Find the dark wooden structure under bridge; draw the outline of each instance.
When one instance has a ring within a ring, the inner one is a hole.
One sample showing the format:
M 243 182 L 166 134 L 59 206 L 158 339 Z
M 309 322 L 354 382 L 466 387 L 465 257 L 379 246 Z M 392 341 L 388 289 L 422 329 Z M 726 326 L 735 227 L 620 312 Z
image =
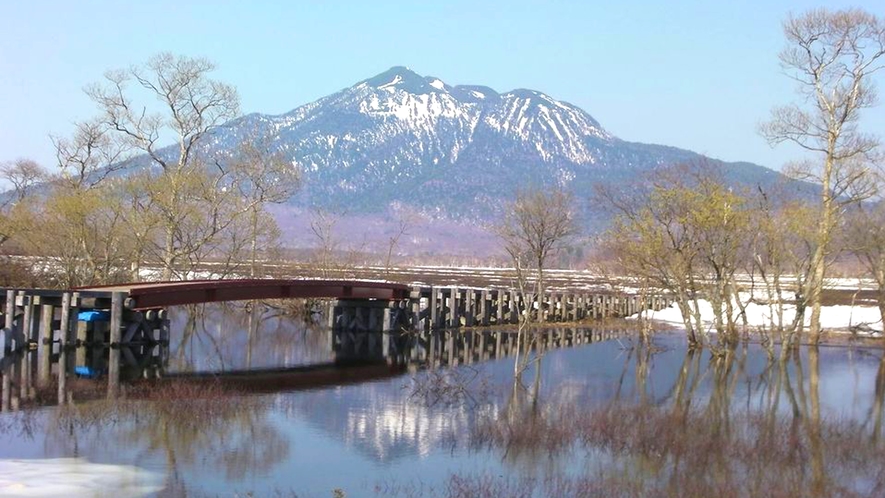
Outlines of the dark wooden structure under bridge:
M 534 321 L 551 322 L 574 322 L 582 320 L 630 316 L 644 309 L 662 310 L 672 302 L 669 297 L 661 295 L 643 297 L 633 294 L 609 292 L 573 291 L 549 292 L 542 296 L 531 294 L 525 295 L 516 289 L 496 288 L 422 287 L 413 289 L 410 294 L 412 310 L 417 320 L 417 328 L 450 328 L 513 324 L 518 323 L 520 313 L 532 313 Z
M 360 334 L 349 333 L 341 330 L 331 330 L 335 362 L 386 362 L 387 364 L 412 368 L 454 366 L 504 358 L 515 354 L 517 350 L 517 329 L 505 327 L 479 327 L 460 329 L 437 329 L 404 333 L 386 332 L 368 332 Z M 532 329 L 533 338 L 530 346 L 536 350 L 544 351 L 552 349 L 573 347 L 620 337 L 628 334 L 628 330 L 610 329 L 595 329 L 584 326 L 576 327 L 559 325 L 547 327 L 536 327 Z
M 332 300 L 327 314 L 331 347 L 338 357 L 344 359 L 355 357 L 354 351 L 367 352 L 390 361 L 406 348 L 409 341 L 422 340 L 429 350 L 431 338 L 428 332 L 440 330 L 452 331 L 455 336 L 460 329 L 517 324 L 521 313 L 531 313 L 536 321 L 540 315 L 547 323 L 562 323 L 633 315 L 643 309 L 658 310 L 669 306 L 671 300 L 665 296 L 643 296 L 596 292 L 551 292 L 540 298 L 533 294 L 525 295 L 517 290 L 501 288 L 412 287 L 407 298 L 367 302 L 348 299 Z

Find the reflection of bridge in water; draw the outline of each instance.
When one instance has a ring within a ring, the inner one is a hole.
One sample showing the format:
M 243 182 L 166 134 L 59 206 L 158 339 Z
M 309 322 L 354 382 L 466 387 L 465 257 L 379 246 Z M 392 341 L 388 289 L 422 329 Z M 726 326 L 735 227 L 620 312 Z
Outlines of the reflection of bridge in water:
M 138 374 L 158 374 L 167 365 L 170 334 L 168 307 L 191 304 L 251 300 L 310 298 L 328 301 L 328 346 L 337 361 L 369 360 L 401 365 L 417 362 L 452 365 L 506 356 L 514 346 L 514 338 L 509 332 L 471 327 L 516 323 L 521 313 L 541 314 L 547 321 L 569 321 L 627 315 L 644 308 L 659 308 L 668 304 L 666 299 L 611 294 L 559 293 L 540 296 L 524 295 L 513 289 L 468 289 L 453 287 L 411 287 L 390 282 L 321 280 L 253 280 L 246 279 L 126 284 L 66 290 L 28 289 L 6 289 L 0 295 L 0 309 L 4 310 L 4 327 L 0 332 L 0 363 L 11 365 L 18 355 L 17 367 L 2 369 L 2 410 L 10 409 L 13 389 L 23 398 L 34 398 L 36 388 L 48 388 L 53 378 L 57 379 L 59 404 L 66 402 L 66 379 L 75 373 L 87 376 L 107 375 L 109 397 L 118 395 L 120 379 Z M 580 344 L 592 339 L 583 333 L 561 329 L 547 333 L 540 347 Z
M 502 358 L 516 354 L 517 331 L 506 328 L 483 328 L 376 332 L 356 333 L 338 328 L 329 330 L 331 344 L 336 362 L 361 361 L 386 361 L 389 365 L 448 366 L 457 366 Z M 622 335 L 622 332 L 596 330 L 574 327 L 550 327 L 532 331 L 532 346 L 541 351 L 557 348 L 570 347 L 606 340 Z
M 477 329 L 462 330 L 435 330 L 423 332 L 370 332 L 359 334 L 331 329 L 313 331 L 326 337 L 322 341 L 325 361 L 294 366 L 245 368 L 232 367 L 221 370 L 181 370 L 169 373 L 170 347 L 167 343 L 121 345 L 120 376 L 122 380 L 134 381 L 143 378 L 172 378 L 189 382 L 218 385 L 244 392 L 263 393 L 309 389 L 375 381 L 399 375 L 406 371 L 427 368 L 466 365 L 505 358 L 516 353 L 516 332 L 512 329 Z M 34 397 L 35 390 L 42 387 L 33 373 L 37 357 L 37 350 L 13 352 L 0 360 L 0 366 L 8 381 L 3 383 L 4 409 L 15 409 Z M 548 350 L 578 346 L 622 336 L 624 331 L 600 331 L 582 328 L 548 328 L 535 331 L 536 337 L 532 344 L 538 349 Z M 73 354 L 68 354 L 65 366 L 67 376 L 84 371 L 105 374 L 108 369 L 109 353 L 106 345 L 88 343 L 76 347 Z M 67 385 L 67 395 L 78 388 Z M 89 391 L 83 395 L 94 396 L 94 390 Z M 388 346 L 386 350 L 381 345 L 386 342 Z

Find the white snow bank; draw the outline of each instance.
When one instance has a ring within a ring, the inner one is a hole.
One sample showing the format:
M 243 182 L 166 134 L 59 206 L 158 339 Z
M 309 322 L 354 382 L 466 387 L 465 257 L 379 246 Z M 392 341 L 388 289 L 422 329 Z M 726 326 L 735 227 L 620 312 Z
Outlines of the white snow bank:
M 57 458 L 59 459 L 8 460 L 0 459 L 0 495 L 7 498 L 22 497 L 82 497 L 115 496 L 140 497 L 160 491 L 164 488 L 164 479 L 162 475 L 133 466 L 92 463 L 80 458 Z
M 821 307 L 821 327 L 825 329 L 845 331 L 858 326 L 881 333 L 883 326 L 878 308 L 870 306 L 856 306 L 839 305 Z M 748 324 L 753 327 L 767 327 L 771 325 L 771 309 L 765 304 L 749 303 L 746 310 Z M 657 311 L 649 311 L 647 316 L 655 320 L 677 326 L 683 326 L 682 314 L 674 303 L 668 308 Z M 699 300 L 701 317 L 705 324 L 712 324 L 714 317 L 712 306 L 708 301 Z M 795 316 L 795 306 L 789 305 L 784 307 L 784 314 L 783 319 L 785 324 L 791 323 Z M 810 324 L 810 309 L 807 309 L 805 317 L 806 325 Z M 739 309 L 735 308 L 735 313 L 739 313 Z M 741 318 L 736 319 L 741 324 Z M 630 318 L 638 317 L 634 315 Z

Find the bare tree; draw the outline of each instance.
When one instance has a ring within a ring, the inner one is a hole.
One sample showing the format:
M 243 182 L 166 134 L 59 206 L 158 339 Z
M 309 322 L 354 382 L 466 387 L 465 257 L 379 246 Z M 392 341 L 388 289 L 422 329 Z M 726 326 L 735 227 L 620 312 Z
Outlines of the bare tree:
M 7 182 L 12 188 L 4 193 L 0 201 L 0 245 L 5 243 L 22 229 L 22 216 L 28 214 L 28 209 L 25 202 L 28 198 L 37 184 L 46 178 L 46 173 L 40 165 L 31 159 L 19 159 L 11 162 L 0 164 L 0 180 Z
M 516 284 L 522 297 L 523 309 L 519 310 L 519 321 L 514 368 L 515 382 L 519 382 L 524 371 L 533 362 L 529 354 L 537 338 L 529 329 L 533 316 L 531 305 L 538 298 L 537 320 L 544 322 L 544 271 L 550 259 L 567 241 L 578 233 L 574 215 L 573 200 L 570 194 L 556 188 L 549 190 L 532 189 L 517 192 L 516 197 L 507 207 L 502 222 L 493 229 L 501 239 L 516 271 Z M 534 356 L 536 362 L 540 361 L 540 352 Z M 512 306 L 520 306 L 513 302 Z
M 877 301 L 881 318 L 885 324 L 885 201 L 880 201 L 875 204 L 862 206 L 847 217 L 844 233 L 844 243 L 846 247 L 858 260 L 877 285 Z
M 105 283 L 122 280 L 127 275 L 126 264 L 131 251 L 121 213 L 120 199 L 112 195 L 111 191 L 102 187 L 89 189 L 70 189 L 67 182 L 53 184 L 44 201 L 34 208 L 32 227 L 20 236 L 33 253 L 44 257 L 52 262 L 43 271 L 48 280 L 64 287 Z
M 406 217 L 399 217 L 396 221 L 396 226 L 388 239 L 388 243 L 385 261 L 385 274 L 389 279 L 391 268 L 391 264 L 393 256 L 399 244 L 401 238 L 408 235 L 408 231 L 410 227 L 410 223 Z
M 806 287 L 815 237 L 814 221 L 818 213 L 809 203 L 779 190 L 771 192 L 759 189 L 758 194 L 751 199 L 750 229 L 746 239 L 747 253 L 744 262 L 750 282 L 750 300 L 765 303 L 768 307 L 768 323 L 762 325 L 758 331 L 763 346 L 772 359 L 775 353 L 772 338 L 779 336 L 781 345 L 781 359 L 786 359 L 803 327 L 806 315 L 805 300 L 800 297 L 807 295 Z M 791 306 L 796 306 L 792 321 L 785 320 L 785 311 Z
M 310 226 L 312 232 L 316 238 L 318 243 L 318 254 L 315 255 L 316 263 L 319 268 L 321 276 L 325 278 L 330 276 L 334 265 L 334 254 L 339 248 L 340 241 L 335 232 L 336 227 L 343 214 L 333 211 L 320 208 L 316 208 L 312 213 L 311 217 Z
M 20 159 L 0 166 L 0 176 L 13 187 L 10 192 L 11 197 L 4 199 L 4 206 L 21 201 L 29 194 L 36 185 L 46 177 L 46 173 L 42 167 L 34 161 L 29 159 Z
M 230 223 L 230 212 L 224 212 L 228 201 L 219 199 L 231 189 L 227 170 L 210 170 L 200 154 L 200 149 L 213 128 L 238 115 L 239 101 L 235 88 L 208 77 L 215 67 L 209 60 L 162 53 L 151 58 L 144 66 L 107 72 L 103 86 L 98 84 L 88 87 L 86 92 L 102 111 L 101 124 L 118 133 L 127 146 L 147 154 L 152 169 L 158 172 L 151 186 L 152 207 L 159 211 L 162 237 L 159 253 L 164 279 L 171 279 L 176 272 L 176 265 L 197 253 Z M 146 104 L 138 104 L 135 98 L 141 92 L 160 102 L 161 111 L 151 112 Z M 170 134 L 175 135 L 177 150 L 173 153 L 164 153 L 160 148 L 161 142 Z M 187 230 L 196 227 L 202 228 L 197 235 Z M 212 203 L 208 209 L 203 204 L 204 200 Z
M 127 235 L 132 229 L 127 227 L 126 204 L 120 194 L 127 189 L 120 187 L 131 182 L 126 178 L 113 177 L 114 173 L 122 169 L 131 147 L 125 139 L 114 131 L 107 122 L 99 118 L 76 124 L 71 138 L 50 137 L 55 148 L 58 171 L 52 178 L 40 211 L 40 224 L 44 230 L 29 235 L 29 244 L 43 254 L 54 258 L 58 272 L 50 276 L 65 286 L 105 283 L 125 278 L 127 259 L 142 253 L 134 243 L 142 239 Z
M 629 194 L 601 191 L 601 200 L 617 212 L 613 227 L 603 236 L 604 244 L 616 258 L 624 272 L 647 285 L 672 293 L 680 310 L 691 347 L 712 347 L 701 312 L 701 299 L 708 299 L 713 309 L 713 325 L 717 330 L 720 343 L 726 346 L 733 345 L 737 339 L 734 303 L 740 300 L 734 275 L 740 266 L 741 246 L 746 237 L 749 224 L 747 201 L 724 185 L 716 176 L 710 165 L 703 163 L 676 166 L 656 171 L 650 191 Z
M 61 171 L 61 179 L 77 189 L 90 189 L 100 184 L 104 179 L 123 168 L 129 146 L 109 128 L 108 124 L 99 119 L 76 123 L 73 136 L 68 139 L 52 136 L 51 139 L 55 148 L 58 167 Z
M 151 187 L 155 176 L 148 171 L 132 172 L 122 181 L 113 184 L 113 194 L 120 199 L 121 209 L 120 213 L 128 232 L 128 239 L 132 245 L 132 251 L 129 257 L 130 275 L 130 280 L 136 282 L 142 279 L 141 265 L 149 255 L 155 260 L 159 260 L 155 253 L 156 243 L 162 220 L 159 211 L 153 207 L 157 200 L 151 194 Z
M 869 161 L 878 145 L 878 140 L 861 132 L 859 125 L 861 111 L 876 104 L 873 76 L 885 64 L 885 25 L 874 15 L 858 9 L 835 11 L 817 9 L 799 16 L 790 16 L 783 25 L 788 46 L 780 55 L 781 64 L 788 76 L 797 82 L 801 103 L 775 108 L 770 122 L 761 126 L 761 132 L 772 145 L 789 141 L 821 157 L 813 163 L 805 163 L 794 169 L 795 176 L 821 183 L 820 209 L 821 209 L 805 299 L 811 309 L 810 332 L 812 341 L 817 343 L 820 333 L 821 297 L 833 232 L 838 223 L 843 205 L 869 196 Z
M 274 149 L 267 137 L 257 136 L 249 134 L 241 143 L 234 158 L 235 174 L 238 178 L 237 184 L 241 197 L 246 200 L 249 222 L 249 244 L 250 276 L 255 277 L 259 242 L 263 235 L 278 232 L 271 217 L 264 216 L 266 204 L 278 204 L 287 201 L 300 188 L 302 178 L 301 169 L 292 161 L 287 159 L 282 150 Z
M 565 243 L 579 232 L 574 216 L 573 199 L 570 194 L 558 188 L 548 190 L 533 189 L 518 192 L 514 201 L 507 206 L 502 222 L 494 230 L 504 243 L 504 249 L 517 267 L 518 271 L 530 271 L 534 273 L 536 287 L 539 303 L 543 302 L 545 293 L 544 272 L 550 257 L 562 248 Z M 544 322 L 544 308 L 538 307 L 538 320 Z

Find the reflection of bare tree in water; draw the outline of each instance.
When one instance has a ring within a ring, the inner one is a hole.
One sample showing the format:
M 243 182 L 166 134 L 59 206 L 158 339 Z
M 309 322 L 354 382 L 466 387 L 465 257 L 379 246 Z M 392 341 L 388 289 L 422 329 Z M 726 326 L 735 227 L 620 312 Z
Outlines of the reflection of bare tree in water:
M 619 402 L 623 401 L 625 383 L 627 379 L 627 375 L 631 365 L 633 366 L 633 376 L 635 401 L 640 404 L 655 403 L 651 386 L 648 381 L 654 355 L 663 351 L 648 337 L 641 336 L 637 342 L 630 342 L 623 349 L 626 353 L 624 364 L 617 383 L 617 387 L 612 402 Z
M 306 316 L 291 313 L 291 309 L 305 310 L 312 307 L 311 301 L 307 300 L 298 306 L 281 307 L 259 303 L 253 308 L 256 339 L 253 343 L 260 344 L 266 348 L 261 350 L 261 354 L 265 354 L 269 351 L 286 351 L 290 356 L 282 360 L 288 363 L 293 360 L 290 355 L 296 352 L 307 362 L 329 361 L 332 353 L 328 341 L 325 324 L 315 322 L 310 314 Z M 249 320 L 248 316 L 239 315 L 240 319 L 245 321 Z
M 875 384 L 875 398 L 867 421 L 872 423 L 872 437 L 874 441 L 879 441 L 882 433 L 883 419 L 883 409 L 885 409 L 885 354 L 883 354 L 879 362 L 879 366 L 877 372 Z
M 706 409 L 706 416 L 713 423 L 716 430 L 728 432 L 730 428 L 730 417 L 733 410 L 732 401 L 737 384 L 742 377 L 746 350 L 735 348 L 729 348 L 723 354 L 710 358 L 710 367 L 712 378 L 711 392 Z
M 503 459 L 514 464 L 522 460 L 531 465 L 548 456 L 548 449 L 532 440 L 531 435 L 540 432 L 547 432 L 547 420 L 542 412 L 539 398 L 543 357 L 539 355 L 535 360 L 533 365 L 534 373 L 531 383 L 527 386 L 523 381 L 523 372 L 514 378 L 504 416 L 512 434 L 523 434 L 530 437 L 515 437 L 506 442 Z
M 827 486 L 827 480 L 821 431 L 821 419 L 819 389 L 819 350 L 816 344 L 807 347 L 809 365 L 807 374 L 808 380 L 808 392 L 806 396 L 803 380 L 804 375 L 802 367 L 800 354 L 794 354 L 794 359 L 799 378 L 797 385 L 798 398 L 802 418 L 809 443 L 812 477 L 811 490 L 812 496 L 825 496 L 824 491 Z
M 536 417 L 538 412 L 542 363 L 543 357 L 538 357 L 533 367 L 534 371 L 533 379 L 529 386 L 525 384 L 523 375 L 516 377 L 513 382 L 507 410 L 507 416 L 512 420 L 522 419 L 526 417 L 532 419 Z
M 181 384 L 159 385 L 149 400 L 88 403 L 67 407 L 56 412 L 45 427 L 47 451 L 101 458 L 107 452 L 115 453 L 113 446 L 136 450 L 135 462 L 158 456 L 164 459 L 167 470 L 167 483 L 174 488 L 184 486 L 183 470 L 188 468 L 199 474 L 222 471 L 228 480 L 237 481 L 254 474 L 263 474 L 288 457 L 289 443 L 267 417 L 269 406 L 262 401 L 225 392 L 217 385 Z
M 689 348 L 686 352 L 681 364 L 677 379 L 672 390 L 673 412 L 681 415 L 683 419 L 687 416 L 691 406 L 691 402 L 701 379 L 700 370 L 700 365 L 702 354 L 698 352 L 693 348 Z
M 773 354 L 759 375 L 749 373 L 759 366 L 749 361 L 754 352 L 748 347 L 733 348 L 718 357 L 697 350 L 687 350 L 670 391 L 662 400 L 655 400 L 648 388 L 653 352 L 638 346 L 629 351 L 618 383 L 622 384 L 633 375 L 636 392 L 632 397 L 619 385 L 613 403 L 594 410 L 532 398 L 532 390 L 516 385 L 511 395 L 507 411 L 494 420 L 481 421 L 472 435 L 472 443 L 498 447 L 507 463 L 553 464 L 562 454 L 571 459 L 578 448 L 585 448 L 598 470 L 581 476 L 555 475 L 555 486 L 575 492 L 592 482 L 595 495 L 718 496 L 881 496 L 885 488 L 885 469 L 880 462 L 885 450 L 880 439 L 885 405 L 885 359 L 880 360 L 873 405 L 866 422 L 824 417 L 821 406 L 820 351 L 815 347 L 791 350 L 783 359 Z
M 212 345 L 218 357 L 223 361 L 223 356 L 217 343 L 211 335 L 205 333 L 205 325 L 206 307 L 203 305 L 189 305 L 181 307 L 185 310 L 186 319 L 182 329 L 182 336 L 180 342 L 174 345 L 170 345 L 171 350 L 170 357 L 175 358 L 180 367 L 178 368 L 184 371 L 191 371 L 196 369 L 194 355 L 199 349 L 194 345 L 194 341 L 208 340 Z M 222 303 L 224 306 L 228 303 Z M 223 371 L 223 362 L 221 368 Z
M 174 362 L 173 369 L 178 371 L 225 370 L 291 366 L 299 364 L 328 362 L 331 354 L 325 336 L 318 326 L 307 323 L 301 318 L 290 316 L 286 310 L 260 302 L 234 303 L 228 302 L 182 307 L 175 311 L 180 320 L 176 320 L 171 353 Z M 180 330 L 180 341 L 175 339 Z
M 639 398 L 639 403 L 643 405 L 649 403 L 649 392 L 648 380 L 652 353 L 652 349 L 648 340 L 641 340 L 636 353 L 636 358 L 634 372 L 634 381 Z
M 703 495 L 718 490 L 735 488 L 724 496 L 828 496 L 847 493 L 854 495 L 857 482 L 884 482 L 885 474 L 876 461 L 883 449 L 854 423 L 822 418 L 820 397 L 820 351 L 815 347 L 806 348 L 807 368 L 798 349 L 781 360 L 771 360 L 758 379 L 751 379 L 747 369 L 747 351 L 733 350 L 723 357 L 710 359 L 706 369 L 695 368 L 700 355 L 689 352 L 686 356 L 673 390 L 673 410 L 668 413 L 648 407 L 643 413 L 613 406 L 607 420 L 595 426 L 591 440 L 606 447 L 616 441 L 620 460 L 636 479 L 653 489 L 676 493 Z M 734 402 L 737 386 L 747 384 L 747 409 L 752 398 L 761 401 L 758 411 L 743 410 Z M 694 388 L 702 377 L 709 379 L 708 399 L 699 398 Z M 882 380 L 877 385 L 877 406 L 882 406 Z M 880 418 L 874 421 L 873 435 L 882 428 Z M 627 436 L 621 432 L 639 430 L 640 436 Z M 786 413 L 782 409 L 782 400 L 788 401 Z M 659 464 L 649 465 L 649 457 Z M 882 491 L 875 487 L 872 496 Z M 869 496 L 861 490 L 857 496 Z

